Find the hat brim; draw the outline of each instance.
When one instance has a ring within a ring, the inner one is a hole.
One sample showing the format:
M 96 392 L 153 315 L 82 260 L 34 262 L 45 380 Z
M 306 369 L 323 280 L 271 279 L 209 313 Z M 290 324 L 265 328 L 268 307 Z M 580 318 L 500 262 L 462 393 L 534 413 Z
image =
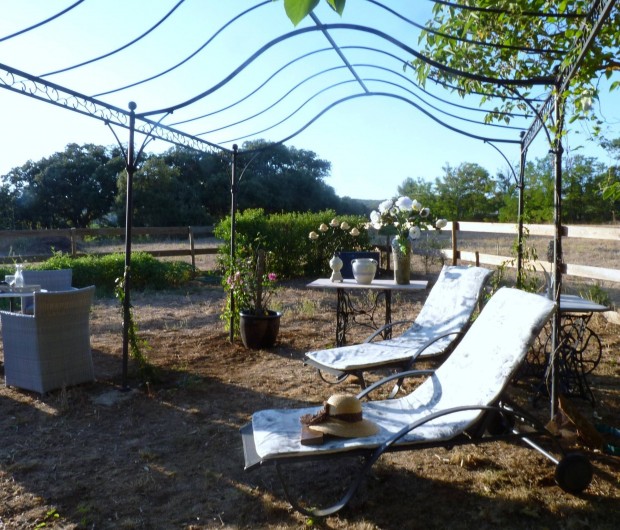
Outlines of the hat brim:
M 355 422 L 347 422 L 333 418 L 324 422 L 308 426 L 313 431 L 320 432 L 326 434 L 339 437 L 348 438 L 367 437 L 375 434 L 379 431 L 379 427 L 371 421 L 366 420 L 362 420 Z

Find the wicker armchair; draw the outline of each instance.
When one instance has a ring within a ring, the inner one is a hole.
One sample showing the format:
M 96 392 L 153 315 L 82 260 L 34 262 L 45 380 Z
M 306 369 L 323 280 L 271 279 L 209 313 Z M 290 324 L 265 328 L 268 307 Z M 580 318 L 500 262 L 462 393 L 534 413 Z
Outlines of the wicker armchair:
M 59 270 L 24 270 L 22 273 L 25 285 L 39 285 L 43 289 L 47 291 L 66 291 L 72 289 L 72 269 L 61 269 Z M 33 296 L 28 296 L 21 299 L 22 313 L 33 314 Z
M 95 286 L 67 291 L 34 293 L 34 314 L 30 315 L 1 311 L 0 315 L 4 354 L 5 382 L 7 386 L 13 386 L 42 393 L 55 389 L 94 380 L 94 373 L 91 354 L 89 321 L 90 309 L 94 295 Z

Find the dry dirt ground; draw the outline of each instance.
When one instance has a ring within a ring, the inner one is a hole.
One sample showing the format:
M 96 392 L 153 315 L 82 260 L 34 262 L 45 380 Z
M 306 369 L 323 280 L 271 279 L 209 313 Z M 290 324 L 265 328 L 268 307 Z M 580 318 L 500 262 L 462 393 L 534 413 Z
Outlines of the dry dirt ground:
M 304 289 L 304 282 L 288 282 L 277 296 L 279 307 L 284 313 L 279 341 L 272 350 L 248 351 L 239 343 L 230 344 L 219 317 L 224 295 L 218 286 L 199 282 L 184 291 L 133 294 L 134 312 L 150 360 L 159 370 L 159 381 L 143 387 L 130 368 L 129 391 L 121 388 L 121 322 L 116 299 L 97 299 L 92 315 L 92 343 L 97 382 L 41 395 L 0 386 L 0 528 L 90 528 L 97 529 L 300 528 L 304 527 L 368 529 L 437 528 L 507 528 L 616 529 L 620 523 L 620 458 L 584 447 L 596 469 L 592 485 L 581 496 L 569 495 L 558 488 L 553 481 L 554 466 L 537 452 L 522 446 L 498 442 L 448 449 L 440 448 L 393 454 L 381 459 L 350 506 L 336 516 L 314 521 L 290 510 L 272 467 L 244 473 L 240 429 L 257 409 L 318 404 L 335 391 L 301 362 L 304 352 L 334 343 L 334 294 Z M 571 400 L 588 419 L 620 427 L 620 381 L 618 327 L 597 316 L 593 324 L 604 340 L 603 360 L 591 376 L 597 405 L 578 399 Z M 292 476 L 304 496 L 322 498 L 345 481 L 345 466 L 332 463 L 328 470 L 307 464 L 296 469 Z M 509 388 L 512 395 L 542 417 L 548 416 L 548 403 L 543 399 L 531 405 L 532 382 L 523 380 Z M 394 299 L 394 319 L 413 316 L 422 305 L 423 293 Z M 346 383 L 339 389 L 354 393 L 358 387 Z

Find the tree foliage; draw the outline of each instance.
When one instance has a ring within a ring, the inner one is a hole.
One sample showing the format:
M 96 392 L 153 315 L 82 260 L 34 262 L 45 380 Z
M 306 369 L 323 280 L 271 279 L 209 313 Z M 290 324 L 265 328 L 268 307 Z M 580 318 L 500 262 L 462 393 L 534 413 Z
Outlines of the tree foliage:
M 13 204 L 14 228 L 41 228 L 86 227 L 93 221 L 102 217 L 110 211 L 116 194 L 116 177 L 125 165 L 118 149 L 108 149 L 102 146 L 69 144 L 65 150 L 37 162 L 29 161 L 22 166 L 11 170 L 3 179 Z
M 450 68 L 491 78 L 530 80 L 547 76 L 556 79 L 560 74 L 565 75 L 571 66 L 576 64 L 585 38 L 591 34 L 593 27 L 587 15 L 593 4 L 592 0 L 565 0 L 551 3 L 545 0 L 478 0 L 474 2 L 462 2 L 458 8 L 454 4 L 438 3 L 433 7 L 433 18 L 426 23 L 428 29 L 421 33 L 422 54 L 430 59 Z M 572 78 L 563 98 L 572 102 L 573 119 L 594 117 L 592 104 L 598 97 L 598 80 L 602 77 L 610 78 L 620 67 L 620 34 L 617 30 L 620 24 L 620 9 L 616 6 L 596 37 Z M 448 81 L 462 94 L 475 92 L 496 94 L 502 100 L 497 109 L 486 116 L 489 121 L 510 120 L 504 112 L 511 112 L 515 106 L 527 111 L 525 103 L 510 98 L 514 93 L 503 86 L 461 76 L 435 67 L 416 58 L 413 62 L 420 82 L 430 79 Z M 527 97 L 531 94 L 531 88 L 522 88 L 521 95 Z M 620 82 L 616 81 L 611 84 L 611 89 L 617 88 Z M 483 102 L 489 98 L 482 96 Z

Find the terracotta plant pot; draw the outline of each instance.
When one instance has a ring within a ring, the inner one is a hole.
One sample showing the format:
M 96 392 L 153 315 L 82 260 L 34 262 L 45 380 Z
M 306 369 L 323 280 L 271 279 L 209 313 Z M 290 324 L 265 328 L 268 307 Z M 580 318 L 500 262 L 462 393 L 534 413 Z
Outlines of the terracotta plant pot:
M 248 311 L 240 311 L 240 332 L 242 341 L 245 347 L 252 349 L 269 348 L 274 346 L 278 336 L 280 323 L 281 313 L 274 311 L 268 311 L 268 315 L 256 315 Z

